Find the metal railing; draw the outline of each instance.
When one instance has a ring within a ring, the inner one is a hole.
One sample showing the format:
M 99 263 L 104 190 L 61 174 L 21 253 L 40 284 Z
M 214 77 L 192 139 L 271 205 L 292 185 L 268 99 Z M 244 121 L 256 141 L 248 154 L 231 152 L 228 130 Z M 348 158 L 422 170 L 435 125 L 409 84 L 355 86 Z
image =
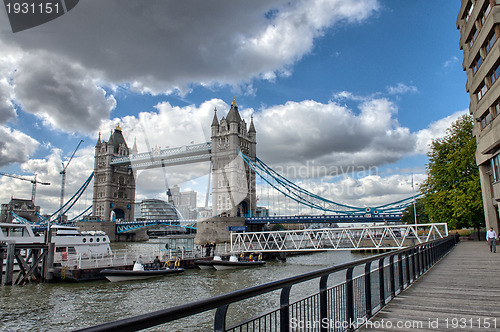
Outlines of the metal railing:
M 77 331 L 136 331 L 167 323 L 215 309 L 214 324 L 214 331 L 304 331 L 353 331 L 361 326 L 394 297 L 410 285 L 428 270 L 458 242 L 458 237 L 449 237 L 390 252 L 276 281 L 248 288 L 202 300 L 79 330 Z M 280 306 L 276 310 L 251 318 L 230 327 L 226 327 L 226 316 L 229 305 L 238 302 L 278 290 L 280 293 Z M 294 302 L 289 302 L 292 286 L 319 278 L 319 292 Z M 338 272 L 345 272 L 345 281 L 332 287 L 328 287 L 328 280 L 331 275 Z M 355 268 L 363 270 L 360 274 L 354 275 Z M 303 324 L 307 324 L 306 330 Z

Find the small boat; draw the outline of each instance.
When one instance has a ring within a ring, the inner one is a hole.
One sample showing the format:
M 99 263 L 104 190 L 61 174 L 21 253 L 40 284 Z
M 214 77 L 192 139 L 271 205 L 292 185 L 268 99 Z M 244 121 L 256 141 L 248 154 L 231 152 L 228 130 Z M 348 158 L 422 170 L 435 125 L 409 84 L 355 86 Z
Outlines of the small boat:
M 237 257 L 235 256 L 231 256 L 229 260 L 230 261 L 219 260 L 215 260 L 211 261 L 213 267 L 217 270 L 221 270 L 236 269 L 241 268 L 256 267 L 265 265 L 267 263 L 264 261 L 239 261 Z
M 135 270 L 131 270 L 109 269 L 103 269 L 100 273 L 104 275 L 109 281 L 114 282 L 134 280 L 139 280 L 179 273 L 185 272 L 183 268 L 175 268 L 173 269 L 157 269 Z

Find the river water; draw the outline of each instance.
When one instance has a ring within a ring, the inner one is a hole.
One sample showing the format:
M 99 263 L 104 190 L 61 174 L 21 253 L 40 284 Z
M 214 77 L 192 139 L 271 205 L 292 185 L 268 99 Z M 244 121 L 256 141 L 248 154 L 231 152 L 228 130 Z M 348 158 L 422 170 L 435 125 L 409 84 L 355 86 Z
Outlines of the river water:
M 346 251 L 332 251 L 287 257 L 287 262 L 269 261 L 264 267 L 224 271 L 189 269 L 182 274 L 140 281 L 112 283 L 107 280 L 75 283 L 33 284 L 22 286 L 0 286 L 0 331 L 69 331 L 187 303 L 248 287 L 293 276 L 346 262 L 363 258 L 367 254 L 357 254 Z M 228 306 L 228 325 L 279 307 L 279 291 Z M 147 331 L 212 331 L 214 310 L 206 313 L 187 318 L 180 321 L 149 329 Z M 291 300 L 298 300 L 318 291 L 318 279 L 292 287 Z M 330 277 L 330 283 L 343 281 L 344 274 Z M 148 244 L 126 244 L 132 249 L 139 246 L 143 247 Z

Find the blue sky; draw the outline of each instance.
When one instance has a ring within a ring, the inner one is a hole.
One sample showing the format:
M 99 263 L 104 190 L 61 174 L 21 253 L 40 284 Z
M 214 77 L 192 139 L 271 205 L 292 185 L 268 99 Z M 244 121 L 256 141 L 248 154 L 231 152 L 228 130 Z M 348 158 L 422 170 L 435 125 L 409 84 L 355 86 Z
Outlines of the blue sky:
M 461 67 L 462 59 L 456 22 L 459 5 L 456 1 L 313 0 L 307 1 L 164 1 L 160 3 L 149 1 L 87 0 L 56 20 L 22 32 L 12 33 L 5 12 L 0 13 L 0 172 L 22 175 L 38 174 L 39 178 L 52 183 L 50 187 L 39 187 L 37 202 L 47 214 L 58 205 L 61 161 L 66 161 L 81 139 L 85 141 L 68 170 L 67 194 L 76 191 L 93 169 L 93 150 L 99 131 L 107 141 L 110 131 L 120 122 L 130 147 L 136 138 L 141 151 L 146 151 L 146 143 L 163 147 L 206 141 L 215 106 L 220 116 L 225 114 L 234 97 L 247 123 L 254 116 L 258 140 L 258 157 L 277 169 L 303 166 L 347 170 L 355 164 L 357 171 L 333 176 L 297 179 L 306 187 L 336 201 L 356 205 L 384 204 L 411 195 L 410 173 L 415 173 L 416 182 L 424 181 L 427 147 L 431 139 L 443 136 L 447 127 L 468 109 L 469 97 L 465 90 L 466 76 Z M 170 169 L 166 171 L 169 184 L 199 191 L 199 203 L 205 200 L 207 165 L 195 165 L 188 170 Z M 163 172 L 159 170 L 138 174 L 137 198 L 164 198 Z M 16 198 L 30 197 L 30 184 L 0 177 L 0 202 L 6 203 L 12 194 Z M 377 168 L 377 175 L 358 171 Z

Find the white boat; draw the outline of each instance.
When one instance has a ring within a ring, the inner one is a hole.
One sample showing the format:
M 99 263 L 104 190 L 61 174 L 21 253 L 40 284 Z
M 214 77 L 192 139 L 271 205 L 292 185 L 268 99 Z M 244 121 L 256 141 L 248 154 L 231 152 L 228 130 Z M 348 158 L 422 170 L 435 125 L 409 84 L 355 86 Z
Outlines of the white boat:
M 110 247 L 110 241 L 108 236 L 102 231 L 81 232 L 78 231 L 78 227 L 53 225 L 51 228 L 53 230 L 52 237 L 52 242 L 56 245 L 54 260 L 56 261 L 66 260 L 69 255 L 76 255 L 82 258 L 93 256 L 107 256 L 112 255 L 112 251 Z
M 239 261 L 237 257 L 235 256 L 230 256 L 230 257 L 229 261 L 219 260 L 215 260 L 211 261 L 213 267 L 217 270 L 225 270 L 234 269 L 245 268 L 262 266 L 266 264 L 266 262 L 264 261 Z

